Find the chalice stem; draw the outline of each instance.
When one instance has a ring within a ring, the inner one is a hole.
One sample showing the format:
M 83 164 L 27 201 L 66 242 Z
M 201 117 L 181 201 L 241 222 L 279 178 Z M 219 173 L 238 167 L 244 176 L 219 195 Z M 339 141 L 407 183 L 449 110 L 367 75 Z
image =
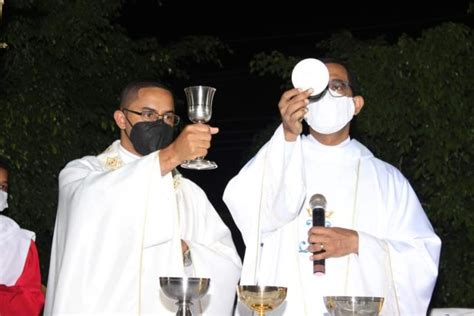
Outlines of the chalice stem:
M 186 301 L 180 301 L 175 304 L 179 306 L 176 316 L 192 316 L 192 314 L 190 310 L 190 306 L 192 305 L 192 302 Z

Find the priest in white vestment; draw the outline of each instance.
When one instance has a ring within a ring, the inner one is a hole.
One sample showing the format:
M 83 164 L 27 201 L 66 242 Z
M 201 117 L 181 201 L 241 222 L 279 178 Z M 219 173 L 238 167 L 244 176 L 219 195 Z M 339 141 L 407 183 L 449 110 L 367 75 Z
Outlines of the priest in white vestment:
M 272 137 L 229 183 L 224 193 L 224 199 L 244 239 L 246 249 L 240 285 L 252 285 L 283 286 L 288 288 L 287 299 L 273 315 L 323 315 L 327 313 L 323 296 L 370 296 L 385 297 L 381 315 L 426 315 L 437 276 L 441 243 L 434 231 L 415 193 L 406 178 L 393 166 L 376 158 L 364 145 L 349 137 L 350 119 L 361 110 L 364 102 L 362 96 L 354 96 L 347 68 L 337 61 L 327 61 L 326 65 L 330 75 L 328 87 L 319 97 L 309 98 L 313 90 L 291 89 L 282 94 L 279 104 L 282 122 Z M 328 203 L 325 209 L 325 227 L 312 226 L 312 210 L 308 201 L 315 194 L 322 194 Z M 325 259 L 325 274 L 313 274 L 313 260 Z M 251 314 L 245 306 L 239 302 L 236 314 L 243 315 Z M 301 136 L 303 118 L 310 127 L 310 135 Z
M 162 85 L 151 82 L 137 82 L 129 85 L 122 94 L 121 107 L 113 114 L 122 136 L 99 156 L 89 156 L 69 162 L 61 172 L 59 179 L 59 200 L 50 265 L 45 315 L 175 315 L 177 310 L 176 302 L 164 296 L 159 285 L 159 277 L 205 277 L 211 279 L 208 294 L 192 305 L 194 315 L 232 315 L 236 286 L 240 277 L 241 263 L 228 228 L 223 222 L 201 189 L 194 183 L 180 175 L 174 168 L 186 160 L 206 155 L 212 135 L 219 130 L 204 124 L 187 125 L 173 142 L 173 130 L 180 118 L 174 114 L 174 100 L 171 92 Z

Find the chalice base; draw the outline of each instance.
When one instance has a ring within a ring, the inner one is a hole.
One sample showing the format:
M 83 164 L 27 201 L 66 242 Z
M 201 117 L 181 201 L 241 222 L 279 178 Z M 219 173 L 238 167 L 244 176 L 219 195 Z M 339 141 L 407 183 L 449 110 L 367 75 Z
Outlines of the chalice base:
M 201 159 L 196 159 L 192 160 L 186 161 L 180 166 L 187 169 L 202 170 L 210 170 L 215 169 L 217 168 L 217 164 L 215 162 L 207 160 Z

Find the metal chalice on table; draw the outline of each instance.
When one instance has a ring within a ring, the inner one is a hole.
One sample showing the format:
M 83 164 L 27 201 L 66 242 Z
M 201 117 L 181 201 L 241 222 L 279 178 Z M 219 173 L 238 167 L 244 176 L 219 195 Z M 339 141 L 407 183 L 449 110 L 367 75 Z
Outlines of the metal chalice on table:
M 327 296 L 323 297 L 326 308 L 331 316 L 375 316 L 379 315 L 383 305 L 384 299 L 383 297 L 359 296 Z
M 177 301 L 176 304 L 178 307 L 177 316 L 193 316 L 189 307 L 193 305 L 193 301 L 201 299 L 208 291 L 210 283 L 210 278 L 197 278 L 191 277 L 187 278 L 177 277 L 161 277 L 159 278 L 161 289 L 166 296 L 171 299 Z
M 287 287 L 271 286 L 245 285 L 239 285 L 237 289 L 238 295 L 239 300 L 245 304 L 248 308 L 258 313 L 259 316 L 264 316 L 266 312 L 272 311 L 279 307 L 283 303 L 286 298 L 287 292 Z

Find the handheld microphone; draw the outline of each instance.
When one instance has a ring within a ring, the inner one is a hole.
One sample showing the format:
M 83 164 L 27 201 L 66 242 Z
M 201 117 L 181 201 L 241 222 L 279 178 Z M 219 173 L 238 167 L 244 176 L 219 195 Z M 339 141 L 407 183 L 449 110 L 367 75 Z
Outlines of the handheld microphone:
M 327 203 L 325 197 L 321 194 L 314 194 L 310 199 L 310 206 L 312 210 L 312 216 L 313 226 L 325 226 L 325 209 Z M 325 274 L 325 259 L 320 260 L 313 260 L 313 273 L 317 275 Z M 314 254 L 319 254 L 326 251 L 323 248 L 323 244 L 321 244 L 321 250 L 313 253 Z

